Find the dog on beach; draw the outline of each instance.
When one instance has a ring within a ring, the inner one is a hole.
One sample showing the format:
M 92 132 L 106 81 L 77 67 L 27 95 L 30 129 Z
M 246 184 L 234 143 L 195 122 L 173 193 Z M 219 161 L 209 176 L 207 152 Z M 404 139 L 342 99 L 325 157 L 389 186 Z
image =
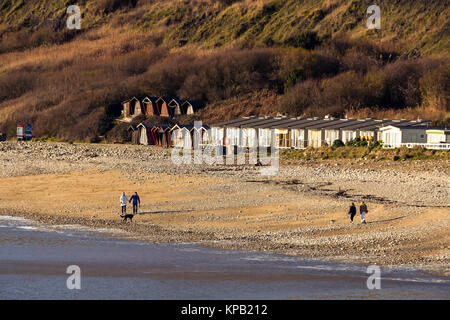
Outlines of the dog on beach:
M 123 218 L 123 221 L 127 221 L 128 218 L 132 223 L 133 216 L 135 215 L 129 214 L 124 214 L 126 215 L 121 215 L 119 216 Z

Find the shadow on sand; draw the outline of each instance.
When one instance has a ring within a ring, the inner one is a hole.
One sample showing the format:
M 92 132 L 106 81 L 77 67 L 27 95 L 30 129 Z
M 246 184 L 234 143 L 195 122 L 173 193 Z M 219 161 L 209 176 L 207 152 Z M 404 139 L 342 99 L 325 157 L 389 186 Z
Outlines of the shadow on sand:
M 368 221 L 367 224 L 380 223 L 385 222 L 389 222 L 402 219 L 407 217 L 405 216 L 400 216 L 402 217 L 397 217 L 395 218 L 382 220 Z
M 176 210 L 172 211 L 156 211 L 144 212 L 140 212 L 136 215 L 143 215 L 160 214 L 170 214 L 175 213 L 188 212 L 195 211 L 193 210 Z

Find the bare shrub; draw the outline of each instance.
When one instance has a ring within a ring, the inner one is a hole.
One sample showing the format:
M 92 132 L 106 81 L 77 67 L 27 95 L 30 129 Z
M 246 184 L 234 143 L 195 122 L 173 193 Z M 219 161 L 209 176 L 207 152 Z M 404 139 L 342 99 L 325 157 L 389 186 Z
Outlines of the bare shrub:
M 32 90 L 35 82 L 38 75 L 31 71 L 27 71 L 23 70 L 20 72 L 9 72 L 0 76 L 0 102 L 6 100 L 13 99 L 19 97 L 25 93 Z
M 421 94 L 424 100 L 427 105 L 432 106 L 450 111 L 450 63 L 447 63 L 438 68 L 427 71 L 424 75 L 419 81 Z
M 307 80 L 296 85 L 287 92 L 283 97 L 281 104 L 281 111 L 286 114 L 292 116 L 296 116 L 304 114 L 306 110 L 312 106 L 317 104 L 321 93 L 317 81 L 311 80 Z
M 238 50 L 234 49 L 220 52 L 218 54 L 205 57 L 197 58 L 194 62 L 178 92 L 179 96 L 209 101 L 220 100 L 229 98 L 233 96 L 257 90 L 273 85 L 274 81 L 276 68 L 274 52 L 269 49 L 251 49 Z

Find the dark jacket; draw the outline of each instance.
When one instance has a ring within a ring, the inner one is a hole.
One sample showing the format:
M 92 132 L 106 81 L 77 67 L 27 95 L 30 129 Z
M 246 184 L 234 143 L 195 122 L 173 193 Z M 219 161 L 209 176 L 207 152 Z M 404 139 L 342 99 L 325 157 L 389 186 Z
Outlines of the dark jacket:
M 360 206 L 360 213 L 365 212 L 367 213 L 368 212 L 367 208 L 368 207 L 364 204 Z
M 140 199 L 138 195 L 132 195 L 132 196 L 129 201 L 129 202 L 133 202 L 134 205 L 139 204 L 140 204 Z
M 354 205 L 349 207 L 349 211 L 348 214 L 351 215 L 355 215 L 356 213 L 356 208 Z

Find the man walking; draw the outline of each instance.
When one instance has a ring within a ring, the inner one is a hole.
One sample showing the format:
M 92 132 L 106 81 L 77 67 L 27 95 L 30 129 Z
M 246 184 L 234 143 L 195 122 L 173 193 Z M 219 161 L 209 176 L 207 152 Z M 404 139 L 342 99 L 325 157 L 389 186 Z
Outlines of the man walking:
M 133 215 L 138 213 L 138 206 L 140 206 L 140 199 L 136 191 L 135 194 L 130 198 L 129 202 L 133 202 Z
M 124 191 L 121 197 L 120 196 L 121 210 L 122 214 L 126 214 L 126 208 L 128 200 L 127 195 L 126 197 L 125 193 Z
M 349 206 L 349 211 L 348 213 L 350 216 L 351 223 L 353 224 L 353 221 L 355 214 L 356 216 L 357 210 L 355 205 L 352 201 L 350 208 Z
M 360 205 L 361 222 L 362 223 L 366 224 L 365 217 L 365 216 L 368 212 L 367 206 L 363 200 Z

